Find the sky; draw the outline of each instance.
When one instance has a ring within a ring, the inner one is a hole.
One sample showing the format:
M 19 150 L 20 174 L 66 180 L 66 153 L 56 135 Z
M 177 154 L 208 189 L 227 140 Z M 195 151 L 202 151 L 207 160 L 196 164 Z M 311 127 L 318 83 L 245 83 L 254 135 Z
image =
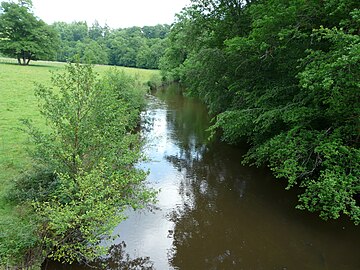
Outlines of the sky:
M 124 28 L 134 26 L 152 26 L 158 24 L 170 24 L 174 22 L 175 14 L 180 12 L 182 8 L 190 4 L 190 0 L 102 0 L 98 1 L 92 0 L 32 0 L 33 6 L 33 11 L 35 15 L 47 23 L 50 24 L 56 21 L 70 22 L 77 21 L 86 21 L 90 27 L 96 19 L 102 27 L 106 24 L 112 28 Z

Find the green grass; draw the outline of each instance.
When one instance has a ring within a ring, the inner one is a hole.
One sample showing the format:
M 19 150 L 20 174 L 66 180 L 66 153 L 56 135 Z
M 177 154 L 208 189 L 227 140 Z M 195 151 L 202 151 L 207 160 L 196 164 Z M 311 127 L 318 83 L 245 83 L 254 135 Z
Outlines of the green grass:
M 51 75 L 50 71 L 59 71 L 64 68 L 65 63 L 38 61 L 32 61 L 29 66 L 20 66 L 15 59 L 0 58 L 0 216 L 6 212 L 11 211 L 12 207 L 5 204 L 4 195 L 12 179 L 18 175 L 23 170 L 27 168 L 31 162 L 26 153 L 27 139 L 26 135 L 20 131 L 21 125 L 20 119 L 26 118 L 31 119 L 38 125 L 44 125 L 37 106 L 37 101 L 34 94 L 35 83 L 50 84 Z M 155 70 L 148 70 L 120 67 L 116 67 L 117 69 L 124 70 L 125 73 L 136 77 L 140 81 L 145 83 L 150 80 L 155 76 L 158 76 L 159 72 Z M 95 65 L 95 71 L 101 76 L 110 66 L 105 66 Z

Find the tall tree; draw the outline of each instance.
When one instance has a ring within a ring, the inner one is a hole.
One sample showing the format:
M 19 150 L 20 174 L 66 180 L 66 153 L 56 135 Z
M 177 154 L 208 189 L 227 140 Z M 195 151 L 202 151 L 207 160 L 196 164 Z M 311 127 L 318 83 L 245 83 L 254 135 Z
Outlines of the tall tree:
M 0 10 L 0 52 L 8 56 L 17 58 L 19 64 L 28 65 L 31 59 L 50 59 L 54 54 L 57 42 L 57 35 L 55 31 L 43 21 L 36 18 L 31 11 L 31 1 L 20 1 L 18 4 L 14 2 L 2 2 Z

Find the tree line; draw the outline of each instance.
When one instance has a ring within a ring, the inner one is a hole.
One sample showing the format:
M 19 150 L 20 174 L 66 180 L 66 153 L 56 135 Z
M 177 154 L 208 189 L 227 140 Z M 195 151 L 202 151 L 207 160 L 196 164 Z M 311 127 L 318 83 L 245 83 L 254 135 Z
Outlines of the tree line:
M 266 165 L 271 169 L 276 177 L 287 181 L 287 189 L 297 188 L 300 194 L 297 208 L 316 212 L 324 219 L 335 219 L 342 215 L 350 217 L 357 225 L 360 221 L 360 73 L 360 13 L 358 0 L 310 0 L 270 0 L 193 0 L 191 5 L 180 13 L 169 35 L 169 45 L 160 65 L 165 76 L 172 80 L 180 81 L 188 87 L 186 94 L 200 98 L 208 107 L 213 117 L 212 134 L 231 144 L 248 143 L 250 147 L 242 162 L 259 166 Z
M 153 69 L 157 69 L 159 64 L 159 60 L 162 56 L 166 47 L 166 37 L 170 29 L 170 25 L 162 25 L 138 27 L 133 27 L 121 29 L 110 29 L 106 24 L 103 28 L 96 20 L 90 27 L 84 22 L 75 22 L 71 23 L 59 22 L 54 23 L 52 26 L 59 35 L 60 39 L 59 48 L 56 53 L 56 61 L 64 61 L 79 60 L 85 63 L 102 64 Z
M 0 11 L 0 52 L 6 56 L 14 57 L 18 59 L 19 64 L 27 65 L 32 60 L 52 60 L 64 62 L 78 62 L 92 64 L 101 64 L 143 68 L 152 69 L 157 69 L 159 65 L 159 61 L 163 54 L 167 45 L 166 37 L 170 29 L 170 25 L 161 25 L 138 27 L 133 27 L 121 29 L 112 29 L 106 25 L 102 26 L 96 21 L 89 27 L 86 22 L 74 22 L 70 23 L 58 22 L 48 25 L 33 14 L 31 1 L 27 0 L 21 0 L 17 2 L 1 2 Z

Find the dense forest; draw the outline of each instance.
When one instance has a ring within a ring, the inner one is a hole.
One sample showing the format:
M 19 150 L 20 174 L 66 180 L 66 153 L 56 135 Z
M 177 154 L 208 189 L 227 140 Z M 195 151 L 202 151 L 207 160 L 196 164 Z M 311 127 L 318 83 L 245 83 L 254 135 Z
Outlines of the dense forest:
M 191 5 L 179 14 L 169 36 L 169 46 L 161 63 L 161 68 L 169 79 L 180 81 L 188 87 L 186 94 L 197 97 L 207 104 L 213 117 L 212 136 L 219 134 L 224 141 L 233 144 L 246 143 L 251 146 L 242 163 L 259 165 L 268 165 L 276 177 L 287 181 L 287 189 L 296 188 L 300 191 L 298 208 L 316 212 L 324 219 L 337 218 L 343 214 L 349 216 L 356 224 L 360 222 L 360 150 L 360 90 L 360 13 L 358 0 L 313 0 L 309 1 L 301 0 L 254 0 L 250 1 L 230 0 L 193 0 Z
M 112 29 L 107 26 L 101 26 L 96 20 L 90 27 L 84 22 L 75 22 L 71 23 L 59 22 L 54 23 L 52 26 L 59 36 L 60 42 L 55 58 L 58 61 L 66 62 L 67 61 L 80 61 L 84 63 L 100 64 L 104 64 L 142 68 L 157 69 L 159 64 L 159 60 L 163 55 L 166 45 L 166 37 L 170 29 L 170 25 L 162 25 L 126 28 L 122 29 Z

